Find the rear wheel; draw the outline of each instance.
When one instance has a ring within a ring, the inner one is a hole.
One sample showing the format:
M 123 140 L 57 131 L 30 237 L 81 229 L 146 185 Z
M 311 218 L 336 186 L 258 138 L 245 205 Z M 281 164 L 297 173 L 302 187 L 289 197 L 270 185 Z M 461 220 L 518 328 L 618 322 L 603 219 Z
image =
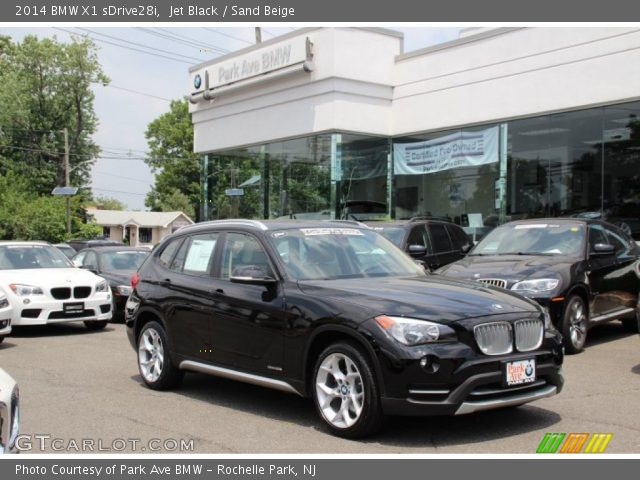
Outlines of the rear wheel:
M 635 314 L 633 318 L 626 318 L 621 320 L 623 326 L 628 332 L 635 333 L 640 333 L 640 311 L 636 310 Z
M 0 336 L 0 342 L 1 344 L 4 340 L 5 336 Z
M 173 364 L 168 347 L 167 337 L 164 329 L 158 322 L 152 321 L 143 326 L 138 338 L 138 363 L 139 371 L 146 385 L 155 390 L 164 390 L 176 387 L 182 379 L 184 373 Z
M 108 321 L 85 321 L 84 323 L 87 329 L 94 331 L 104 329 L 107 325 Z
M 379 390 L 371 364 L 361 349 L 350 343 L 340 342 L 331 345 L 321 353 L 315 365 L 313 391 L 314 400 L 318 413 L 333 434 L 347 438 L 360 438 L 371 434 L 380 429 L 384 422 L 384 416 L 380 405 Z
M 581 352 L 584 348 L 586 342 L 588 325 L 588 312 L 584 301 L 579 295 L 573 295 L 568 300 L 565 308 L 562 326 L 563 341 L 567 353 L 572 354 Z

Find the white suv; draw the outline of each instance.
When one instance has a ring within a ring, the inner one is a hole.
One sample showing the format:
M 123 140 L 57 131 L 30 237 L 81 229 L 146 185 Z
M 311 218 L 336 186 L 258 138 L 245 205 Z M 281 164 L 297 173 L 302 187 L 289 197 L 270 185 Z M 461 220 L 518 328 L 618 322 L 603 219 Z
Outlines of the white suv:
M 19 431 L 19 390 L 15 381 L 4 370 L 0 369 L 0 454 L 5 453 L 14 453 L 17 451 L 16 446 L 16 441 Z
M 88 328 L 94 330 L 104 328 L 112 316 L 112 301 L 111 292 L 107 281 L 87 270 L 76 268 L 64 254 L 46 242 L 28 242 L 13 241 L 0 243 L 0 287 L 6 294 L 13 311 L 11 318 L 11 325 L 39 325 L 53 323 L 76 321 L 83 321 Z

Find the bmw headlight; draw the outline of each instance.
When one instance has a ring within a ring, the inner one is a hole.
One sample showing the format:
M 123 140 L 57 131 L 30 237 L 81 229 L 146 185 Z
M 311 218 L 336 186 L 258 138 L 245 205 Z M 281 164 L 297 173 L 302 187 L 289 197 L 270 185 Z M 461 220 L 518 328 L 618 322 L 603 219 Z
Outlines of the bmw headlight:
M 41 295 L 43 295 L 43 291 L 41 287 L 29 285 L 17 284 L 10 284 L 9 286 L 14 293 L 18 296 Z
M 106 292 L 109 290 L 109 286 L 107 282 L 108 281 L 103 280 L 96 285 L 96 292 Z
M 120 285 L 116 287 L 115 292 L 117 295 L 124 296 L 128 296 L 132 293 L 132 289 L 133 290 L 131 286 L 124 285 Z
M 9 305 L 8 299 L 4 296 L 3 296 L 1 297 L 0 298 L 0 309 L 8 307 Z
M 547 278 L 543 278 L 541 279 L 535 279 L 518 282 L 512 286 L 511 290 L 518 292 L 546 292 L 554 290 L 560 283 L 559 279 Z
M 378 325 L 397 341 L 405 345 L 411 346 L 428 343 L 457 341 L 457 337 L 454 330 L 447 326 L 440 324 L 423 320 L 401 317 L 381 315 L 375 318 Z

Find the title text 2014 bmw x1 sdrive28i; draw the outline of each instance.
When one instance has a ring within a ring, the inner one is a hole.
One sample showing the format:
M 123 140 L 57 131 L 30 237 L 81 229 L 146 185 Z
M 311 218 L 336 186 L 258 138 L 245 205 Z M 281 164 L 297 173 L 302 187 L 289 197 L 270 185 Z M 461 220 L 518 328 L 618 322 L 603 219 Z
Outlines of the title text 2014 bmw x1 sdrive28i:
M 354 438 L 370 434 L 380 427 L 386 415 L 459 415 L 487 409 L 518 405 L 559 393 L 563 386 L 561 337 L 537 304 L 514 294 L 478 284 L 449 280 L 425 274 L 423 269 L 383 237 L 369 229 L 343 223 L 227 220 L 203 223 L 181 229 L 158 245 L 132 279 L 134 290 L 126 305 L 126 322 L 129 339 L 136 351 L 141 376 L 151 389 L 166 389 L 177 386 L 184 371 L 203 372 L 312 397 L 322 420 L 334 434 Z

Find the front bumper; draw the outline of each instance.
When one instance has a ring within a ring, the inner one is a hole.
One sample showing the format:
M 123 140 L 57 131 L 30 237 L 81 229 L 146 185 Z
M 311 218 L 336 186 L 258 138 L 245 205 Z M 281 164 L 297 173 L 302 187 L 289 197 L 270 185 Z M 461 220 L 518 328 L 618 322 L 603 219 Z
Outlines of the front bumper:
M 12 317 L 12 313 L 11 308 L 0 309 L 0 337 L 5 336 L 10 334 L 12 329 L 11 324 Z
M 528 352 L 514 352 L 502 355 L 486 355 L 481 353 L 475 342 L 470 326 L 457 325 L 459 341 L 455 342 L 406 347 L 381 337 L 380 330 L 370 323 L 365 328 L 376 353 L 382 387 L 381 402 L 384 413 L 394 415 L 426 416 L 437 415 L 460 415 L 479 411 L 524 404 L 561 393 L 564 383 L 561 365 L 564 357 L 561 336 L 556 330 L 545 331 L 542 345 L 538 349 Z M 506 363 L 524 360 L 535 360 L 536 375 L 534 382 L 515 386 L 506 386 Z
M 112 316 L 112 301 L 110 292 L 93 293 L 89 298 L 79 299 L 55 300 L 44 295 L 28 297 L 30 303 L 24 304 L 25 298 L 15 296 L 13 300 L 13 306 L 12 325 L 40 325 L 76 321 L 97 321 L 110 320 Z M 69 303 L 83 303 L 84 307 L 82 311 L 65 312 L 64 305 Z

